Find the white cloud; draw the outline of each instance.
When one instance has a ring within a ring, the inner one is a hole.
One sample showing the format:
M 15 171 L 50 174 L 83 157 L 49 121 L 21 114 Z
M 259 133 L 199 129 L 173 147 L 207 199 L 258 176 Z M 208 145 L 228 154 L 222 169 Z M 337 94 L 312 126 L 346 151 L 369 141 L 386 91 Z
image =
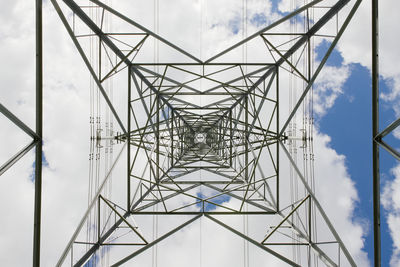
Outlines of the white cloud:
M 344 155 L 340 155 L 330 146 L 330 136 L 316 132 L 314 136 L 315 144 L 315 158 L 316 191 L 319 198 L 328 215 L 332 221 L 344 243 L 348 245 L 348 248 L 359 266 L 369 266 L 367 254 L 363 249 L 367 230 L 365 226 L 354 217 L 354 211 L 359 203 L 358 194 L 354 183 L 348 173 Z
M 336 67 L 332 66 L 325 66 L 319 75 L 315 83 L 314 90 L 314 110 L 318 116 L 322 116 L 334 105 L 335 101 L 343 92 L 342 87 L 349 77 L 350 73 L 349 67 L 345 65 L 345 66 Z
M 394 177 L 394 181 L 387 181 L 385 185 L 383 190 L 382 203 L 384 207 L 388 213 L 387 218 L 387 222 L 389 226 L 390 233 L 393 239 L 393 252 L 392 257 L 390 262 L 391 266 L 399 266 L 400 262 L 400 239 L 399 235 L 400 227 L 400 166 L 398 165 L 390 171 Z

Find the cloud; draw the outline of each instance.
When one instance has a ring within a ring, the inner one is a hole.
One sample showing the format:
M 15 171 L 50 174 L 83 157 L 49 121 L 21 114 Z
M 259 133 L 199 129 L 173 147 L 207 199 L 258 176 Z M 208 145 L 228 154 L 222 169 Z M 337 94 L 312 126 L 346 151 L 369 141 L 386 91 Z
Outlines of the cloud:
M 369 266 L 367 254 L 363 249 L 367 230 L 365 225 L 354 217 L 354 212 L 359 204 L 358 194 L 354 183 L 348 173 L 344 155 L 339 155 L 331 146 L 329 136 L 318 132 L 314 133 L 315 161 L 316 193 L 320 200 L 322 205 L 328 214 L 343 241 L 347 246 L 359 266 Z
M 349 66 L 343 65 L 339 67 L 331 66 L 325 66 L 319 75 L 315 83 L 314 88 L 314 110 L 316 114 L 321 117 L 334 105 L 335 101 L 343 92 L 342 87 L 349 77 L 350 73 Z
M 400 165 L 397 166 L 390 170 L 395 180 L 391 181 L 387 181 L 383 189 L 382 202 L 384 207 L 387 212 L 387 222 L 389 226 L 390 233 L 393 239 L 393 253 L 390 262 L 391 266 L 398 266 L 400 263 L 400 239 L 398 234 L 400 230 Z

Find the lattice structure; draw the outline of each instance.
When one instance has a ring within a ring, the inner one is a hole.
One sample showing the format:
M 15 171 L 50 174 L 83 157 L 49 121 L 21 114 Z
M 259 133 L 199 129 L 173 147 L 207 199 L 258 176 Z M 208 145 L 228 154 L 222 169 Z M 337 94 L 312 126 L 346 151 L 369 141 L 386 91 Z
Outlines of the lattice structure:
M 296 129 L 296 122 L 301 119 L 307 126 L 312 124 L 307 97 L 315 80 L 358 7 L 361 1 L 340 0 L 336 1 L 318 0 L 307 3 L 233 46 L 207 60 L 200 59 L 164 39 L 113 8 L 98 0 L 83 1 L 65 0 L 51 0 L 56 10 L 84 61 L 106 105 L 116 122 L 117 134 L 108 130 L 115 146 L 123 147 L 97 187 L 87 211 L 57 265 L 88 266 L 97 264 L 107 252 L 112 267 L 125 263 L 203 216 L 242 238 L 284 264 L 295 266 L 324 264 L 328 266 L 356 266 L 354 261 L 316 198 L 312 175 L 297 165 L 296 149 L 309 147 L 312 142 L 312 128 Z M 127 156 L 125 201 L 104 193 L 104 188 L 124 150 Z M 265 223 L 265 230 L 256 234 L 238 229 L 226 222 L 226 216 L 247 217 L 253 216 Z M 115 79 L 127 94 L 124 104 L 127 110 L 126 122 L 115 106 L 105 85 L 111 79 Z M 174 228 L 164 229 L 155 236 L 147 230 L 146 226 L 136 222 L 136 218 L 156 215 L 159 226 L 170 216 L 178 217 Z M 314 43 L 319 43 L 323 38 L 331 43 L 319 62 L 314 59 Z M 155 59 L 149 51 L 153 50 L 150 40 L 156 40 L 159 50 L 159 58 Z M 113 20 L 114 31 L 106 30 L 103 23 L 106 17 Z M 89 38 L 97 49 L 98 58 L 92 61 Z M 101 143 L 106 138 L 97 130 L 91 141 Z M 245 59 L 237 56 L 244 45 L 250 53 Z M 94 215 L 96 223 L 84 225 Z M 279 107 L 290 105 L 289 113 Z M 88 240 L 88 232 L 96 233 Z M 308 157 L 314 157 L 308 149 Z M 290 103 L 285 103 L 290 95 Z

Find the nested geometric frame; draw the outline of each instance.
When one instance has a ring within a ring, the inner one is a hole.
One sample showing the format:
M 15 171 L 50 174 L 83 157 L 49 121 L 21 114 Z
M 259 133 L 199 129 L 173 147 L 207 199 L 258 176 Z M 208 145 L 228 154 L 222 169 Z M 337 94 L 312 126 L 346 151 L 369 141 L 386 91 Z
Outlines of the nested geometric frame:
M 287 130 L 330 54 L 352 18 L 361 1 L 340 0 L 336 1 L 312 1 L 222 52 L 204 61 L 197 58 L 140 25 L 116 10 L 97 0 L 90 0 L 103 16 L 107 14 L 116 18 L 125 31 L 105 32 L 102 23 L 97 23 L 89 16 L 85 7 L 72 0 L 62 0 L 67 11 L 62 10 L 57 0 L 51 0 L 121 130 L 115 139 L 125 144 L 101 184 L 57 265 L 67 263 L 67 255 L 72 266 L 81 266 L 101 256 L 98 251 L 101 246 L 128 245 L 130 250 L 114 262 L 112 266 L 121 265 L 203 216 L 225 228 L 289 265 L 298 266 L 304 258 L 310 264 L 324 263 L 329 266 L 337 266 L 345 262 L 352 267 L 356 264 L 319 203 L 312 188 L 287 147 L 291 137 Z M 127 151 L 126 203 L 117 203 L 102 194 L 102 190 L 125 147 Z M 129 219 L 147 215 L 187 216 L 185 221 L 154 239 L 143 230 L 146 226 L 133 224 Z M 124 73 L 127 77 L 127 124 L 123 123 L 102 85 L 106 80 Z M 237 230 L 222 219 L 226 216 L 267 216 L 266 222 L 271 230 L 252 236 Z M 304 86 L 290 112 L 284 119 L 280 118 L 280 95 L 285 89 L 282 85 L 288 76 Z M 281 195 L 287 184 L 287 179 L 280 167 L 280 152 L 292 167 L 304 194 L 283 205 L 287 197 Z M 82 40 L 88 36 L 96 36 L 100 53 L 107 54 L 113 65 L 108 69 L 91 65 Z M 145 51 L 149 38 L 154 38 L 175 53 L 174 61 L 155 62 L 147 57 Z M 260 43 L 267 52 L 258 59 L 250 62 L 225 60 L 242 45 L 253 45 L 257 48 Z M 97 237 L 95 242 L 78 240 L 87 217 L 97 206 L 98 212 Z M 330 38 L 331 44 L 316 69 L 312 68 L 312 41 L 319 37 Z M 295 33 L 289 31 L 285 24 L 298 19 L 305 21 L 303 29 Z M 122 228 L 129 229 L 131 240 L 114 241 Z M 102 220 L 99 207 L 106 207 L 115 220 Z M 287 246 L 299 246 L 300 256 L 297 260 L 286 250 Z M 330 240 L 321 240 L 316 234 L 326 232 Z M 337 25 L 330 35 L 325 34 L 333 25 Z M 328 244 L 335 244 L 335 252 L 328 248 Z M 79 244 L 85 244 L 88 249 L 79 249 Z M 86 35 L 76 29 L 86 29 Z M 312 221 L 319 217 L 318 225 Z M 338 15 L 343 15 L 343 20 L 339 21 Z M 318 14 L 316 18 L 309 14 Z

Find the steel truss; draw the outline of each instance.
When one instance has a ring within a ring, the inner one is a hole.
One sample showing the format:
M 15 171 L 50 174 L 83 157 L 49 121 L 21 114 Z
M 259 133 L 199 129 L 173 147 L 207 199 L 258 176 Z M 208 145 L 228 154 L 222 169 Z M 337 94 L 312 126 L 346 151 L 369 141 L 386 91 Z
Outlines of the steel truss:
M 309 265 L 323 263 L 329 266 L 356 265 L 350 254 L 322 208 L 311 186 L 287 148 L 287 144 L 292 142 L 289 127 L 333 49 L 349 23 L 361 1 L 339 0 L 328 6 L 321 0 L 312 1 L 233 46 L 207 60 L 203 61 L 157 35 L 116 10 L 97 0 L 91 0 L 94 8 L 98 9 L 104 18 L 107 13 L 131 30 L 124 32 L 105 32 L 102 25 L 95 22 L 88 14 L 87 7 L 74 0 L 51 1 L 85 63 L 121 130 L 115 138 L 117 142 L 124 144 L 114 163 L 105 177 L 57 265 L 81 266 L 100 256 L 97 252 L 100 247 L 131 246 L 132 250 L 111 265 L 120 266 L 203 216 L 288 264 L 299 267 L 301 260 L 306 260 Z M 126 204 L 119 204 L 104 196 L 101 191 L 125 148 L 127 152 Z M 181 216 L 183 223 L 152 240 L 131 219 L 146 215 Z M 127 102 L 128 112 L 125 125 L 106 92 L 103 85 L 105 81 L 122 73 L 126 74 Z M 280 87 L 283 77 L 289 76 L 299 81 L 304 85 L 291 111 L 280 126 L 279 94 L 286 89 Z M 253 237 L 236 229 L 223 221 L 228 216 L 269 216 L 264 222 L 272 229 Z M 236 49 L 255 41 L 261 41 L 270 57 L 269 61 L 235 62 L 224 61 L 224 57 Z M 280 157 L 289 162 L 305 192 L 303 196 L 284 206 L 286 196 L 282 196 L 286 178 L 280 168 Z M 150 39 L 155 39 L 176 54 L 176 61 L 158 62 L 140 56 Z M 106 54 L 112 64 L 111 68 L 106 69 L 100 64 L 96 67 L 89 60 L 82 41 L 89 36 L 97 36 L 99 52 Z M 98 207 L 97 242 L 81 241 L 80 237 L 87 216 Z M 313 38 L 326 37 L 330 38 L 330 47 L 315 70 L 311 68 Z M 312 216 L 320 218 L 331 240 L 321 240 L 312 234 L 318 232 L 312 221 Z M 295 34 L 285 31 L 283 25 L 300 18 L 305 21 L 304 30 Z M 275 247 L 300 246 L 305 251 L 299 259 L 293 260 L 291 253 Z M 115 240 L 122 229 L 128 229 L 131 236 L 131 241 Z M 333 20 L 336 24 L 336 31 L 328 36 L 323 32 Z M 115 219 L 105 221 L 100 218 L 100 207 L 106 207 L 108 216 Z M 315 22 L 309 15 L 317 9 L 322 11 Z M 326 248 L 327 244 L 335 246 L 335 253 Z M 229 199 L 235 199 L 234 204 L 227 205 Z M 344 19 L 339 22 L 339 13 Z M 310 138 L 303 138 L 305 144 Z
M 312 1 L 220 53 L 204 61 L 187 52 L 98 0 L 90 0 L 103 17 L 107 14 L 126 26 L 126 32 L 105 32 L 102 23 L 96 23 L 87 12 L 89 8 L 77 0 L 51 0 L 53 5 L 87 67 L 108 108 L 122 131 L 113 139 L 123 145 L 117 157 L 105 176 L 81 221 L 57 264 L 62 265 L 82 266 L 94 259 L 100 247 L 130 246 L 130 252 L 111 265 L 120 266 L 203 216 L 291 266 L 301 266 L 300 261 L 305 259 L 309 266 L 321 262 L 329 266 L 356 265 L 350 254 L 322 208 L 309 181 L 288 149 L 288 144 L 294 142 L 289 129 L 317 77 L 360 4 L 361 0 Z M 0 175 L 36 145 L 34 266 L 39 266 L 42 122 L 41 2 L 37 0 L 37 114 L 36 133 L 0 104 L 0 111 L 34 139 L 0 168 Z M 106 198 L 102 192 L 125 148 L 127 157 L 126 204 L 120 204 Z M 145 215 L 181 216 L 182 222 L 158 237 L 152 239 L 131 219 Z M 104 87 L 105 81 L 125 73 L 127 96 L 127 122 L 123 122 Z M 261 216 L 269 230 L 255 237 L 236 229 L 223 220 L 230 216 Z M 280 108 L 283 80 L 289 76 L 304 85 L 289 114 L 282 120 Z M 234 51 L 253 42 L 261 42 L 269 59 L 230 62 L 223 59 Z M 281 157 L 291 164 L 297 180 L 304 190 L 304 194 L 287 205 L 284 194 L 288 179 L 282 168 Z M 140 56 L 150 39 L 156 40 L 176 54 L 175 61 L 159 62 Z M 95 66 L 89 59 L 84 39 L 91 36 L 98 38 L 99 52 L 107 55 L 112 67 L 107 70 L 100 62 Z M 80 241 L 85 222 L 90 213 L 98 208 L 97 242 Z M 311 68 L 313 42 L 314 38 L 329 38 L 330 45 L 316 69 Z M 322 240 L 312 233 L 319 233 L 311 219 L 316 216 L 320 218 L 329 240 Z M 297 33 L 290 32 L 285 27 L 295 20 L 304 20 L 304 29 Z M 275 247 L 300 246 L 303 253 L 295 260 L 290 252 Z M 132 240 L 126 242 L 113 239 L 121 229 L 128 229 Z M 374 139 L 383 145 L 381 138 L 399 125 L 398 120 Z M 100 207 L 108 208 L 106 222 L 100 216 Z M 327 35 L 325 29 L 331 29 L 332 20 L 336 26 L 334 32 Z M 315 12 L 321 15 L 315 19 L 309 15 Z M 302 142 L 306 145 L 310 138 L 303 137 Z

